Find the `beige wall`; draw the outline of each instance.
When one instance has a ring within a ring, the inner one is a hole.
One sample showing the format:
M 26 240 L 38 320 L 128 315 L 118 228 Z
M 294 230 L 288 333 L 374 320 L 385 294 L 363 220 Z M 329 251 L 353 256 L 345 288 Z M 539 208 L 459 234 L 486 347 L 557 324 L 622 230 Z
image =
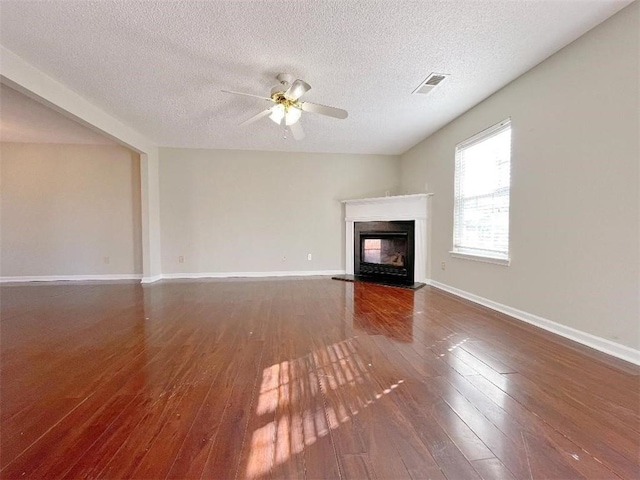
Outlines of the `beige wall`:
M 399 173 L 399 158 L 391 156 L 284 153 L 269 152 L 180 149 L 163 148 L 160 152 L 160 183 L 162 270 L 164 274 L 185 272 L 190 273 L 303 271 L 344 270 L 344 224 L 342 199 L 382 195 L 397 188 Z M 178 256 L 185 256 L 185 264 L 178 263 Z M 307 253 L 312 253 L 312 261 L 307 260 Z
M 426 182 L 434 193 L 432 208 L 432 278 L 439 282 L 633 348 L 640 348 L 639 278 L 640 274 L 639 147 L 639 47 L 640 3 L 635 2 L 406 153 L 402 157 L 402 187 L 405 193 L 422 192 Z M 448 253 L 452 246 L 454 177 L 454 146 L 459 142 L 508 117 L 512 117 L 511 267 L 506 267 L 453 258 Z M 441 270 L 440 263 L 446 261 L 446 270 Z
M 160 261 L 158 173 L 158 150 L 155 144 L 135 130 L 121 122 L 56 80 L 36 68 L 9 50 L 0 45 L 0 73 L 3 85 L 7 85 L 46 105 L 68 117 L 143 155 L 141 160 L 143 180 L 141 187 L 142 207 L 144 215 L 142 225 L 142 244 L 144 281 L 154 279 L 160 272 Z
M 2 143 L 0 148 L 1 198 L 1 240 L 0 275 L 4 277 L 23 276 L 96 275 L 111 274 L 142 274 L 140 199 L 140 164 L 138 155 L 123 147 L 90 145 L 61 145 Z M 105 264 L 104 257 L 109 257 L 109 264 Z

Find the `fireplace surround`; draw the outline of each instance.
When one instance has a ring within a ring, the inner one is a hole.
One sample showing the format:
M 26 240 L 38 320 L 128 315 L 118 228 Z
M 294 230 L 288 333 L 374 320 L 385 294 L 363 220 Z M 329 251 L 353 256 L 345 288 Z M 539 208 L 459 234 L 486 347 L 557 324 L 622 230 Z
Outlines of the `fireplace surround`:
M 431 194 L 415 194 L 411 195 L 392 196 L 347 200 L 343 201 L 345 208 L 345 269 L 347 278 L 352 278 L 356 276 L 356 252 L 359 256 L 358 265 L 363 255 L 361 243 L 356 246 L 356 225 L 361 223 L 392 222 L 413 222 L 413 234 L 407 233 L 407 243 L 412 235 L 413 251 L 413 263 L 410 259 L 405 261 L 406 266 L 413 269 L 413 282 L 421 284 L 428 282 L 428 199 Z M 380 245 L 379 252 L 374 255 L 383 255 L 382 245 Z M 378 245 L 374 245 L 372 249 L 366 249 L 374 251 L 378 249 Z M 386 264 L 394 262 L 391 260 L 387 260 Z

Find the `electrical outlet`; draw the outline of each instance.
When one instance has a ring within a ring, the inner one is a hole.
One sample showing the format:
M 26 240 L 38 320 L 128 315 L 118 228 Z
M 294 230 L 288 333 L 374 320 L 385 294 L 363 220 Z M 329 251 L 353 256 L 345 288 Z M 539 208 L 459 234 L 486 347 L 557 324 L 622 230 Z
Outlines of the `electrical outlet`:
M 308 253 L 307 258 L 308 261 L 311 261 L 312 259 L 312 254 L 310 253 Z
M 184 263 L 184 256 L 179 256 L 178 258 L 178 262 L 180 263 Z
M 110 264 L 110 257 L 106 256 L 103 259 L 104 264 Z
M 446 266 L 446 264 L 443 260 L 443 262 L 441 262 L 441 269 L 444 270 L 445 270 Z

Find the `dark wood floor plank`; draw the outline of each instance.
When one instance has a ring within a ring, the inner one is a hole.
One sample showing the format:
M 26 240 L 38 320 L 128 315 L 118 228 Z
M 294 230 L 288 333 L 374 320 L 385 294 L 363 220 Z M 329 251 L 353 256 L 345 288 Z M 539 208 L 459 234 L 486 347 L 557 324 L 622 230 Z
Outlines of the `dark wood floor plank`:
M 440 308 L 441 318 L 446 318 L 447 324 L 489 344 L 495 354 L 508 352 L 507 357 L 518 358 L 521 364 L 537 365 L 541 368 L 550 367 L 571 369 L 574 378 L 576 373 L 581 373 L 595 382 L 593 386 L 596 391 L 602 389 L 625 392 L 633 398 L 638 395 L 640 383 L 624 377 L 640 375 L 640 370 L 637 366 L 606 355 L 525 323 L 517 321 L 505 315 L 443 292 L 442 297 L 446 304 L 446 309 Z M 583 367 L 583 361 L 593 359 L 601 359 L 590 364 L 591 368 L 586 371 Z
M 496 457 L 492 458 L 471 461 L 474 468 L 481 476 L 485 480 L 517 480 L 509 471 Z M 597 477 L 601 479 L 605 477 Z
M 202 473 L 203 477 L 209 479 L 220 479 L 235 478 L 238 467 L 238 463 L 247 431 L 246 427 L 251 410 L 243 407 L 246 398 L 251 406 L 256 383 L 261 380 L 262 364 L 261 357 L 265 342 L 258 340 L 250 342 L 246 349 L 242 349 L 242 358 L 247 360 L 240 363 L 240 367 L 223 413 L 223 420 L 219 427 L 215 442 L 210 449 L 209 454 Z
M 42 444 L 54 435 L 58 433 L 57 429 L 63 428 L 69 421 L 69 419 L 77 419 L 78 414 L 100 407 L 103 403 L 108 401 L 115 395 L 122 395 L 127 393 L 124 389 L 124 385 L 127 383 L 128 375 L 124 368 L 124 362 L 120 359 L 116 362 L 112 362 L 113 370 L 108 373 L 100 372 L 95 374 L 98 379 L 91 383 L 91 389 L 85 388 L 86 392 L 80 398 L 74 397 L 75 401 L 67 412 L 58 412 L 64 415 L 54 420 L 49 426 L 45 423 L 39 424 L 36 433 L 40 431 L 44 432 L 38 441 Z M 31 440 L 26 434 L 19 437 L 20 442 L 11 443 L 11 448 L 16 445 L 20 446 L 27 439 Z M 124 357 L 135 366 L 135 359 L 141 356 L 138 353 L 134 358 Z M 3 436 L 3 441 L 11 442 L 13 438 Z M 26 456 L 23 458 L 30 458 L 31 454 L 29 451 L 25 451 Z M 71 394 L 78 395 L 74 388 L 72 388 Z M 57 402 L 55 397 L 52 403 L 56 406 Z M 53 390 L 56 392 L 58 387 L 54 385 Z M 49 400 L 50 396 L 45 396 L 45 400 Z M 73 351 L 72 359 L 77 353 Z M 52 426 L 56 426 L 56 430 L 52 430 Z M 2 449 L 6 453 L 7 449 Z
M 635 400 L 640 392 L 640 382 L 639 380 L 630 395 L 628 389 L 621 388 L 626 382 L 619 382 L 620 378 L 629 377 L 626 373 L 613 371 L 607 366 L 595 376 L 593 371 L 586 372 L 579 363 L 574 366 L 569 366 L 560 362 L 556 358 L 552 361 L 525 345 L 521 348 L 508 350 L 502 345 L 492 345 L 491 350 L 494 355 L 509 359 L 509 363 L 518 365 L 518 372 L 540 385 L 544 385 L 565 395 L 567 399 L 580 402 L 583 407 L 589 408 L 606 414 L 612 413 L 612 421 L 621 421 L 625 428 L 631 428 L 636 431 L 640 431 L 640 422 L 637 414 L 640 407 Z M 605 386 L 598 380 L 587 389 L 584 382 L 574 382 L 575 376 L 589 376 L 595 379 L 608 379 Z M 559 390 L 555 387 L 559 384 L 563 384 L 563 389 Z M 618 376 L 618 380 L 610 381 Z
M 46 360 L 42 360 L 46 367 L 37 375 L 38 381 L 43 385 L 51 385 L 47 387 L 40 387 L 45 391 L 35 391 L 27 387 L 19 396 L 26 407 L 11 415 L 10 398 L 13 394 L 3 388 L 2 397 L 3 411 L 6 404 L 8 412 L 1 425 L 1 429 L 11 431 L 18 425 L 23 426 L 20 445 L 12 442 L 10 446 L 6 443 L 8 439 L 3 437 L 1 447 L 3 455 L 7 455 L 18 446 L 20 450 L 29 444 L 44 433 L 43 427 L 48 423 L 36 419 L 46 407 L 50 421 L 59 420 L 84 398 L 94 392 L 97 387 L 109 378 L 104 372 L 109 363 L 97 361 L 99 368 L 93 368 L 89 370 L 83 367 L 72 366 L 69 361 L 58 364 L 52 364 Z M 84 379 L 99 377 L 101 381 L 79 391 L 77 385 L 85 385 Z M 65 402 L 67 408 L 56 409 L 47 407 L 60 404 L 60 398 L 69 399 Z M 77 367 L 82 372 L 70 378 L 64 378 L 64 372 L 74 371 Z M 124 356 L 131 362 L 135 361 L 135 356 L 128 356 L 125 352 Z M 120 366 L 124 366 L 123 362 L 115 362 Z M 11 378 L 11 374 L 7 372 L 7 378 Z M 50 416 L 57 415 L 55 419 Z M 58 374 L 53 375 L 54 371 Z
M 81 400 L 74 398 L 60 397 L 31 401 L 23 415 L 7 421 L 1 428 L 1 432 L 11 432 L 11 437 L 2 435 L 3 440 L 0 444 L 0 465 L 2 469 L 46 433 L 50 428 L 61 420 L 78 405 Z
M 368 408 L 370 411 L 370 422 L 367 423 L 366 428 L 367 441 L 369 449 L 369 458 L 371 462 L 372 469 L 376 477 L 381 479 L 386 478 L 411 479 L 410 473 L 403 462 L 398 450 L 395 440 L 399 434 L 395 425 L 389 421 L 386 405 L 382 402 L 375 402 Z
M 212 444 L 216 441 L 219 428 L 224 418 L 221 414 L 225 410 L 237 372 L 238 364 L 226 360 L 235 355 L 242 344 L 257 337 L 252 329 L 237 328 L 237 323 L 246 313 L 241 312 L 241 307 L 235 303 L 228 312 L 228 321 L 224 322 L 224 327 L 217 332 L 215 345 L 211 351 L 205 363 L 200 381 L 209 386 L 208 391 L 182 443 L 178 449 L 166 478 L 199 478 L 204 468 Z
M 471 404 L 488 420 L 516 445 L 522 445 L 522 435 L 523 427 L 521 423 L 516 421 L 506 412 L 501 404 L 494 402 L 486 396 L 470 382 L 478 377 L 496 388 L 493 384 L 480 375 L 475 376 L 455 377 L 441 378 L 436 379 L 430 385 L 435 389 L 441 393 L 443 397 L 448 397 L 454 399 L 458 399 L 462 397 Z
M 546 418 L 550 424 L 580 445 L 584 445 L 585 449 L 591 453 L 610 469 L 623 477 L 633 478 L 639 470 L 638 443 L 622 437 L 614 430 L 607 430 L 599 420 L 592 415 L 586 414 L 578 409 L 558 401 L 553 397 L 532 383 L 517 374 L 510 375 L 515 388 L 512 395 L 531 410 Z M 602 432 L 607 432 L 606 439 L 602 436 Z
M 425 389 L 418 381 L 406 381 L 393 394 L 402 397 L 406 412 L 412 420 L 416 432 L 447 478 L 468 479 L 479 479 L 480 477 L 459 448 L 429 413 L 429 406 L 439 400 L 425 401 Z
M 282 291 L 282 296 L 288 300 L 273 302 L 270 306 L 268 312 L 261 312 L 270 328 L 264 333 L 265 347 L 262 364 L 259 371 L 251 414 L 247 421 L 245 441 L 238 456 L 239 460 L 237 472 L 238 478 L 304 478 L 305 464 L 304 450 L 306 441 L 310 445 L 315 439 L 315 425 L 311 424 L 311 432 L 305 431 L 304 420 L 309 417 L 309 412 L 305 411 L 308 389 L 313 388 L 319 391 L 319 385 L 310 386 L 309 371 L 312 366 L 308 347 L 292 340 L 305 335 L 304 327 L 298 321 L 300 309 L 295 306 L 299 300 L 289 296 L 290 292 Z
M 343 454 L 341 457 L 341 462 L 343 466 L 345 474 L 345 478 L 359 479 L 364 480 L 376 480 L 377 478 L 374 474 L 368 454 Z
M 200 376 L 202 366 L 194 362 L 193 358 L 206 343 L 206 336 L 195 337 L 199 327 L 190 328 L 183 324 L 183 329 L 190 333 L 188 335 L 180 334 L 179 338 L 184 340 L 178 343 L 182 348 L 175 350 L 170 348 L 171 344 L 166 345 L 161 354 L 152 359 L 145 369 L 146 379 L 142 387 L 152 400 L 146 407 L 143 418 L 100 474 L 104 476 L 116 477 L 120 476 L 129 477 L 136 471 L 149 452 L 155 449 L 154 445 L 162 445 L 162 432 L 167 424 L 175 425 L 174 419 L 180 419 L 178 410 L 184 397 L 194 391 L 201 393 L 203 389 L 194 387 Z M 122 456 L 132 460 L 128 463 L 117 461 Z M 171 461 L 176 455 L 175 453 L 164 461 Z M 220 357 L 222 367 L 226 364 Z M 168 338 L 177 338 L 172 333 Z M 196 338 L 201 338 L 197 343 L 193 342 Z M 182 426 L 188 422 L 179 422 Z
M 474 356 L 487 365 L 493 370 L 499 373 L 514 373 L 518 372 L 517 364 L 514 362 L 509 365 L 505 364 L 506 358 L 498 359 L 490 353 L 490 349 L 488 349 L 478 342 L 466 342 L 460 346 L 461 349 Z
M 225 322 L 225 329 L 205 363 L 209 367 L 206 373 L 205 381 L 209 388 L 204 400 L 181 444 L 167 474 L 167 478 L 199 478 L 208 466 L 209 472 L 213 474 L 221 464 L 210 456 L 216 445 L 225 445 L 226 439 L 224 429 L 229 428 L 235 431 L 236 441 L 242 442 L 244 437 L 242 426 L 245 410 L 240 410 L 243 415 L 235 416 L 234 405 L 238 403 L 237 396 L 249 393 L 246 406 L 251 407 L 256 373 L 260 366 L 264 341 L 257 335 L 259 319 L 246 310 L 252 305 L 241 305 L 236 303 L 229 317 L 230 322 Z M 232 461 L 225 465 L 227 476 L 234 476 L 237 465 Z M 226 358 L 239 354 L 239 361 L 230 364 Z M 246 321 L 238 325 L 243 319 Z
M 103 388 L 105 384 L 116 378 L 127 376 L 125 369 L 138 364 L 149 355 L 154 356 L 155 350 L 149 351 L 131 347 L 130 343 L 131 339 L 127 339 L 126 346 L 119 346 L 119 354 L 117 359 L 100 357 L 100 352 L 91 351 L 92 357 L 90 362 L 82 360 L 85 349 L 76 349 L 65 347 L 67 353 L 62 364 L 50 364 L 36 363 L 35 368 L 39 368 L 43 376 L 42 384 L 47 391 L 37 394 L 27 391 L 23 392 L 24 398 L 37 398 L 43 403 L 57 404 L 59 396 L 75 398 L 75 402 L 70 403 L 68 409 L 59 411 L 57 420 L 59 420 L 84 398 L 95 393 L 96 389 Z M 27 425 L 32 415 L 32 410 L 28 408 L 3 422 L 2 429 L 11 431 L 13 424 Z M 47 424 L 43 422 L 33 424 L 34 428 L 23 432 L 20 441 L 29 443 L 42 434 Z M 73 371 L 73 375 L 66 375 L 65 381 L 57 382 L 55 376 L 51 378 L 51 372 L 63 373 Z M 15 446 L 13 442 L 9 449 L 5 443 L 9 439 L 3 436 L 3 453 Z M 126 393 L 125 388 L 121 386 L 121 393 Z M 87 370 L 86 365 L 92 365 L 91 370 Z M 3 389 L 3 400 L 7 390 Z M 138 373 L 134 370 L 134 376 Z M 30 368 L 34 367 L 33 363 Z
M 313 359 L 309 358 L 307 364 L 307 380 L 302 393 L 303 430 L 305 442 L 304 452 L 305 478 L 340 478 L 342 474 L 335 453 L 335 447 L 326 413 L 326 407 L 322 399 L 320 384 Z
M 403 413 L 402 402 L 394 393 L 395 388 L 389 394 L 381 396 L 370 411 L 372 415 L 377 415 L 376 408 L 381 405 L 386 407 L 386 420 L 388 425 L 392 425 L 393 429 L 389 428 L 389 436 L 404 465 L 412 479 L 435 478 L 433 479 L 445 478 L 437 462 L 427 447 L 422 441 L 411 420 Z
M 446 382 L 440 381 L 429 384 L 431 388 L 436 389 L 451 408 L 488 447 L 493 453 L 511 472 L 517 478 L 535 478 L 535 474 L 532 470 L 531 459 L 542 456 L 540 449 L 528 448 L 523 437 L 523 432 L 516 425 L 512 427 L 517 430 L 508 436 L 490 420 L 471 402 Z M 544 459 L 548 468 L 556 478 L 575 478 L 579 475 L 571 466 L 562 460 L 560 454 L 550 449 L 546 449 Z M 506 429 L 503 424 L 502 428 Z
M 183 397 L 190 388 L 184 387 L 174 391 L 169 391 L 161 394 L 151 393 L 151 401 L 145 405 L 143 417 L 113 456 L 110 461 L 98 475 L 105 477 L 116 478 L 131 477 L 151 448 L 154 443 L 163 440 L 159 436 L 165 425 L 172 420 L 177 413 L 177 409 Z
M 132 399 L 127 397 L 112 396 L 110 400 L 104 401 L 96 397 L 92 397 L 78 406 L 37 441 L 3 469 L 2 478 L 43 478 L 50 475 L 60 477 L 66 470 L 69 460 L 94 442 L 102 430 L 106 429 L 116 416 L 116 412 L 127 405 Z
M 361 283 L 355 284 L 320 278 L 163 281 L 146 287 L 133 282 L 0 285 L 0 478 L 222 478 L 229 479 L 314 478 L 509 479 L 636 478 L 640 467 L 640 368 L 430 287 L 415 291 Z
M 432 414 L 438 423 L 454 442 L 458 448 L 462 451 L 466 458 L 472 462 L 476 460 L 495 458 L 495 456 L 483 442 L 451 408 L 445 401 L 432 405 Z
M 308 353 L 302 357 L 302 375 L 301 404 L 305 445 L 303 458 L 306 478 L 340 478 L 344 475 L 338 454 L 336 442 L 345 441 L 334 434 L 333 430 L 339 426 L 335 410 L 330 410 L 327 398 L 329 382 L 337 386 L 334 376 L 327 377 L 330 366 L 323 364 L 329 353 L 319 351 L 324 345 L 322 339 L 333 343 L 332 335 L 336 335 L 336 325 L 327 320 L 326 303 L 319 299 L 311 299 L 299 312 L 299 319 L 303 318 L 307 319 L 301 326 L 300 334 L 308 343 Z M 351 438 L 357 434 L 352 431 L 344 437 Z M 333 399 L 334 406 L 337 400 Z
M 400 344 L 395 344 L 395 346 L 404 358 L 423 378 L 427 378 L 441 375 L 441 365 L 437 365 L 442 362 L 428 350 L 425 354 L 421 355 L 414 349 L 412 345 Z M 421 344 L 421 350 L 423 347 Z
M 342 350 L 335 343 L 326 345 L 323 349 L 318 343 L 314 343 L 316 347 L 313 356 L 322 394 L 326 405 L 329 427 L 333 432 L 333 437 L 338 450 L 346 454 L 358 454 L 367 452 L 360 434 L 359 420 L 353 413 L 358 410 L 358 405 L 351 400 L 355 397 L 353 390 L 355 385 L 349 385 L 349 375 L 352 375 L 351 370 L 347 368 L 346 359 L 341 363 Z
M 459 388 L 463 385 L 457 385 L 458 389 L 488 417 L 504 431 L 509 432 L 516 430 L 516 428 L 502 428 L 502 425 L 513 422 L 517 422 L 524 432 L 544 439 L 556 449 L 564 458 L 566 463 L 571 463 L 575 469 L 588 478 L 619 478 L 609 469 L 580 446 L 549 424 L 545 418 L 528 409 L 523 405 L 514 399 L 507 393 L 480 376 L 466 377 L 465 381 L 476 387 L 477 393 L 485 396 L 492 401 L 495 407 L 491 406 L 487 407 L 486 400 L 479 399 L 475 394 L 470 394 L 468 388 Z M 494 408 L 499 406 L 504 411 L 501 417 L 495 417 L 501 413 Z
M 152 401 L 146 394 L 140 394 L 126 407 L 122 411 L 121 415 L 113 422 L 96 442 L 84 452 L 80 452 L 75 461 L 68 461 L 68 469 L 62 477 L 68 480 L 83 478 L 95 478 L 113 458 L 124 442 L 138 426 Z

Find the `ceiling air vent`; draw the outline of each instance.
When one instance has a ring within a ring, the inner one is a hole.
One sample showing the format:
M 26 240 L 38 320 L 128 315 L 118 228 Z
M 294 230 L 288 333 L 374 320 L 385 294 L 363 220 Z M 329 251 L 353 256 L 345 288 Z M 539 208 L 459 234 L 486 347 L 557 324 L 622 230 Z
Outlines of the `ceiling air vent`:
M 411 94 L 427 94 L 443 82 L 448 76 L 447 74 L 431 73 Z

